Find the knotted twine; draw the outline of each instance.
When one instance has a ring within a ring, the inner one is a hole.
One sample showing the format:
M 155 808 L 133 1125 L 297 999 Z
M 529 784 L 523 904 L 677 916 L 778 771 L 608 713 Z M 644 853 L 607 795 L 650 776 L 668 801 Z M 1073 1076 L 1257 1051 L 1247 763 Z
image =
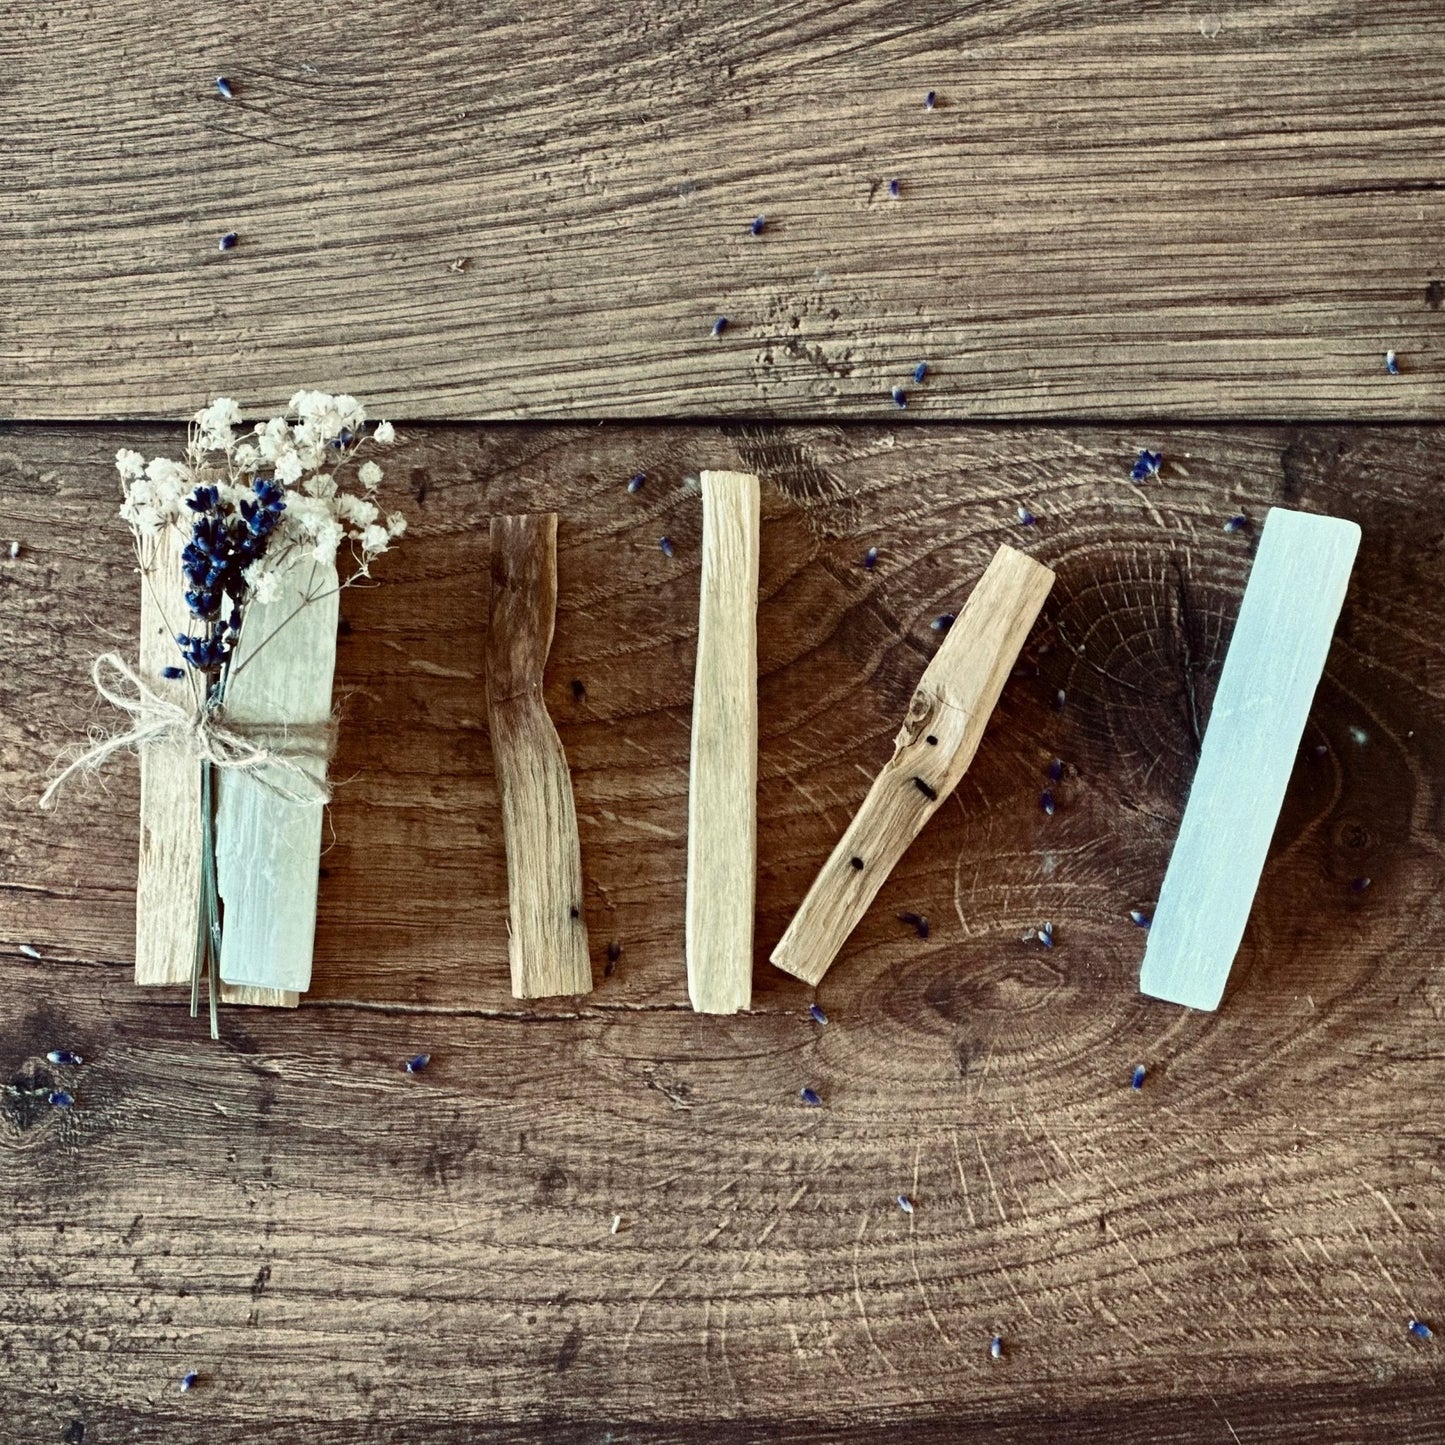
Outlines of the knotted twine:
M 267 767 L 272 774 L 256 780 L 282 798 L 296 804 L 325 804 L 332 796 L 324 773 L 334 745 L 335 724 L 293 725 L 270 723 L 244 723 L 227 717 L 223 708 L 204 702 L 189 708 L 159 695 L 120 654 L 112 652 L 96 657 L 90 672 L 99 697 L 132 719 L 130 727 L 102 735 L 54 777 L 38 801 L 42 810 L 51 808 L 61 787 L 76 774 L 96 774 L 116 753 L 156 745 L 173 745 L 216 768 L 252 773 Z M 307 764 L 320 765 L 318 778 Z

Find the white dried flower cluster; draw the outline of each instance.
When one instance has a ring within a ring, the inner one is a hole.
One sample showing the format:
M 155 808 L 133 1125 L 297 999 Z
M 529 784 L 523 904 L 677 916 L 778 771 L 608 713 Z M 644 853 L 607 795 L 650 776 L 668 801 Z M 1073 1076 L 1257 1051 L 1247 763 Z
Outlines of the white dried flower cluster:
M 125 496 L 120 514 L 139 537 L 153 537 L 172 525 L 189 532 L 195 513 L 187 504 L 200 488 L 215 487 L 221 513 L 239 520 L 256 505 L 257 490 L 271 484 L 283 490 L 284 508 L 260 558 L 244 569 L 249 595 L 263 601 L 276 592 L 278 570 L 300 554 L 325 564 L 335 563 L 344 547 L 350 551 L 353 568 L 345 583 L 368 574 L 369 564 L 405 532 L 406 520 L 400 513 L 384 514 L 372 495 L 383 479 L 383 469 L 372 459 L 355 467 L 355 485 L 349 489 L 342 475 L 367 443 L 389 446 L 397 441 L 394 426 L 384 421 L 366 430 L 366 408 L 353 396 L 301 390 L 291 398 L 287 412 L 238 435 L 242 412 L 236 400 L 221 396 L 197 413 L 190 429 L 184 462 L 159 457 L 148 462 L 137 452 L 122 449 L 115 457 Z

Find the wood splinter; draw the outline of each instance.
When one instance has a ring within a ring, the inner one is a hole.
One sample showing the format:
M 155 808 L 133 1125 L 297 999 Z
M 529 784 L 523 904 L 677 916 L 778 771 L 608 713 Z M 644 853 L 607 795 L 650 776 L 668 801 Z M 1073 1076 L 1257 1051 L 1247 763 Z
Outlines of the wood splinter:
M 1011 547 L 1001 546 L 921 677 L 890 760 L 876 777 L 864 801 L 770 957 L 776 966 L 810 983 L 820 980 L 910 844 L 955 788 L 970 765 L 991 714 L 1052 585 L 1053 571 Z
M 586 927 L 582 912 L 583 890 L 577 819 L 566 755 L 542 698 L 543 675 L 553 638 L 557 594 L 556 555 L 557 515 L 552 513 L 492 518 L 491 529 L 491 588 L 487 672 L 490 733 L 501 800 L 508 878 L 510 963 L 513 995 L 521 999 L 591 992 L 592 979 Z
M 700 610 L 691 741 L 685 947 L 690 1000 L 697 1012 L 731 1014 L 750 1006 L 756 871 L 757 715 L 757 647 L 756 624 L 759 571 L 760 491 L 756 475 L 705 470 L 700 477 L 704 516 Z

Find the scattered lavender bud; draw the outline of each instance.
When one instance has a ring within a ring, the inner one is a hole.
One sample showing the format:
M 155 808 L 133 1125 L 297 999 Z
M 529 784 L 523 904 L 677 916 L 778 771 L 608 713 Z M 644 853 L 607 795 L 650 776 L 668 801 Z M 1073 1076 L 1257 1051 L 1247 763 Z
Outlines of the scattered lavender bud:
M 624 1217 L 619 1214 L 613 1216 L 610 1233 L 615 1236 L 620 1230 Z
M 907 395 L 903 388 L 895 386 L 891 392 L 891 397 L 894 404 L 900 409 L 908 407 Z
M 10 541 L 8 552 L 10 560 L 16 560 L 20 557 L 21 551 L 21 545 L 18 540 Z
M 1370 887 L 1372 880 L 1366 876 L 1360 876 L 1352 880 L 1350 887 L 1352 892 L 1358 894 L 1363 892 Z
M 1044 814 L 1050 817 L 1054 816 L 1056 809 L 1055 799 L 1051 790 L 1046 789 L 1040 794 L 1039 805 Z
M 1351 725 L 1349 731 L 1351 738 L 1357 745 L 1363 746 L 1369 742 L 1369 735 L 1367 731 L 1357 725 Z
M 627 490 L 629 494 L 635 494 L 639 492 L 645 484 L 646 478 L 646 472 L 638 472 L 631 477 L 627 484 Z
M 195 1371 L 188 1371 L 181 1379 L 179 1383 L 179 1388 L 180 1392 L 185 1393 L 193 1389 L 199 1381 L 199 1373 Z
M 409 1074 L 418 1074 L 427 1068 L 431 1061 L 431 1055 L 427 1053 L 422 1053 L 409 1058 L 403 1066 L 405 1071 Z
M 1023 504 L 1019 504 L 1017 508 L 1017 517 L 1020 524 L 1024 526 L 1032 526 L 1036 524 L 1037 518 L 1030 508 Z
M 826 1025 L 828 1022 L 827 1016 L 821 1007 L 815 1001 L 809 1005 L 809 1015 L 812 1020 L 821 1025 Z
M 221 97 L 229 100 L 234 97 L 234 90 L 228 78 L 222 75 L 215 78 L 215 86 L 217 91 Z
M 955 614 L 945 612 L 934 618 L 930 624 L 931 630 L 941 634 L 946 634 L 956 619 Z
M 891 199 L 898 199 L 900 195 L 900 184 L 899 179 L 890 179 L 888 186 L 888 192 Z
M 822 1101 L 820 1096 L 812 1087 L 804 1086 L 800 1091 L 800 1098 L 804 1104 L 810 1107 L 821 1107 Z
M 877 547 L 873 546 L 868 549 L 863 556 L 862 565 L 865 571 L 871 572 L 875 570 L 878 561 L 879 551 Z
M 990 1340 L 989 1347 L 989 1354 L 992 1359 L 997 1360 L 1001 1359 L 1003 1355 L 1003 1341 L 1001 1336 L 997 1335 L 993 1335 Z
M 935 109 L 936 101 L 936 92 L 931 90 L 926 93 L 924 100 L 924 106 L 925 110 L 931 111 Z
M 913 379 L 915 383 L 922 383 L 928 375 L 929 369 L 928 365 L 926 361 L 920 361 L 915 368 L 913 375 Z
M 1056 783 L 1062 780 L 1064 773 L 1064 765 L 1061 759 L 1055 758 L 1049 764 L 1047 770 L 1047 776 L 1050 782 Z
M 1227 533 L 1237 533 L 1244 530 L 1248 525 L 1248 518 L 1242 514 L 1236 514 L 1228 519 L 1223 523 L 1222 530 Z
M 1056 693 L 1054 701 L 1054 705 L 1056 709 L 1061 710 L 1066 706 L 1066 693 L 1064 689 L 1059 689 Z
M 659 539 L 659 547 L 664 556 L 668 558 L 673 558 L 675 554 L 675 549 L 672 541 L 669 536 L 664 536 Z
M 239 238 L 238 233 L 232 231 L 222 235 L 218 244 L 218 250 L 223 252 L 232 249 L 237 245 Z
M 604 970 L 604 977 L 612 976 L 623 952 L 621 943 L 614 940 L 609 942 L 606 952 L 606 962 Z
M 1311 750 L 1311 754 L 1314 759 L 1319 760 L 1327 756 L 1328 752 L 1328 745 L 1321 743 L 1314 746 Z
M 931 785 L 921 778 L 915 777 L 913 780 L 915 787 L 927 798 L 931 801 L 935 801 L 938 796 L 937 790 Z
M 56 1065 L 81 1066 L 84 1061 L 81 1055 L 69 1049 L 56 1049 L 48 1052 L 46 1057 L 49 1062 Z
M 1046 922 L 1036 933 L 1037 941 L 1047 949 L 1052 949 L 1054 945 L 1053 926 L 1051 922 Z
M 724 316 L 719 316 L 715 321 L 711 329 L 711 336 L 715 338 L 722 336 L 728 325 L 728 319 Z
M 1141 1064 L 1135 1066 L 1131 1075 L 1131 1088 L 1136 1091 L 1142 1090 L 1147 1074 L 1147 1070 L 1145 1066 Z
M 18 946 L 18 952 L 25 957 L 37 960 L 43 959 L 43 955 L 33 946 L 28 944 L 22 944 Z
M 1385 354 L 1384 363 L 1386 372 L 1391 375 L 1400 375 L 1400 368 L 1397 356 L 1394 350 L 1388 350 Z
M 1413 1318 L 1408 1321 L 1407 1328 L 1410 1334 L 1422 1340 L 1429 1340 L 1433 1338 L 1434 1332 L 1430 1325 L 1419 1319 Z
M 914 1214 L 914 1205 L 910 1198 L 905 1194 L 901 1194 L 897 1196 L 897 1202 L 900 1209 L 904 1214 L 910 1215 Z
M 928 940 L 930 934 L 930 926 L 927 918 L 912 911 L 902 911 L 897 914 L 898 921 L 912 927 L 920 939 Z
M 1158 476 L 1162 465 L 1162 453 L 1154 452 L 1144 449 L 1139 454 L 1131 470 L 1131 479 L 1137 482 L 1145 481 Z
M 63 1089 L 57 1089 L 49 1092 L 47 1096 L 48 1104 L 61 1109 L 71 1109 L 75 1099 L 71 1093 Z
M 1131 921 L 1136 926 L 1147 930 L 1151 926 L 1152 918 L 1148 912 L 1137 909 L 1130 909 L 1128 915 Z
M 161 673 L 162 677 L 171 680 L 178 680 L 184 678 L 184 671 L 181 667 L 173 665 L 169 665 L 162 668 Z
M 758 214 L 752 221 L 750 227 L 750 232 L 754 237 L 759 236 L 764 232 L 766 225 L 766 219 L 764 215 Z

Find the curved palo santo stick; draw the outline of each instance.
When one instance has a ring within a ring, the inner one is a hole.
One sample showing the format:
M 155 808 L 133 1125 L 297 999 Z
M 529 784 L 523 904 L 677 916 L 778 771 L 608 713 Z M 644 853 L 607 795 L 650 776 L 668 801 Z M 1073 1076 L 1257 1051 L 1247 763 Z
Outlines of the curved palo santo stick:
M 542 698 L 543 673 L 553 638 L 556 601 L 556 514 L 494 517 L 491 524 L 491 596 L 487 662 L 490 731 L 502 806 L 509 893 L 509 954 L 514 997 L 530 998 L 591 992 L 592 980 L 587 934 L 582 912 L 583 887 L 575 806 L 565 754 Z
M 770 957 L 776 966 L 810 983 L 818 983 L 904 852 L 963 777 L 973 758 L 992 711 L 1053 582 L 1053 571 L 1011 547 L 1001 546 L 920 679 L 891 758 L 878 775 L 864 801 Z

